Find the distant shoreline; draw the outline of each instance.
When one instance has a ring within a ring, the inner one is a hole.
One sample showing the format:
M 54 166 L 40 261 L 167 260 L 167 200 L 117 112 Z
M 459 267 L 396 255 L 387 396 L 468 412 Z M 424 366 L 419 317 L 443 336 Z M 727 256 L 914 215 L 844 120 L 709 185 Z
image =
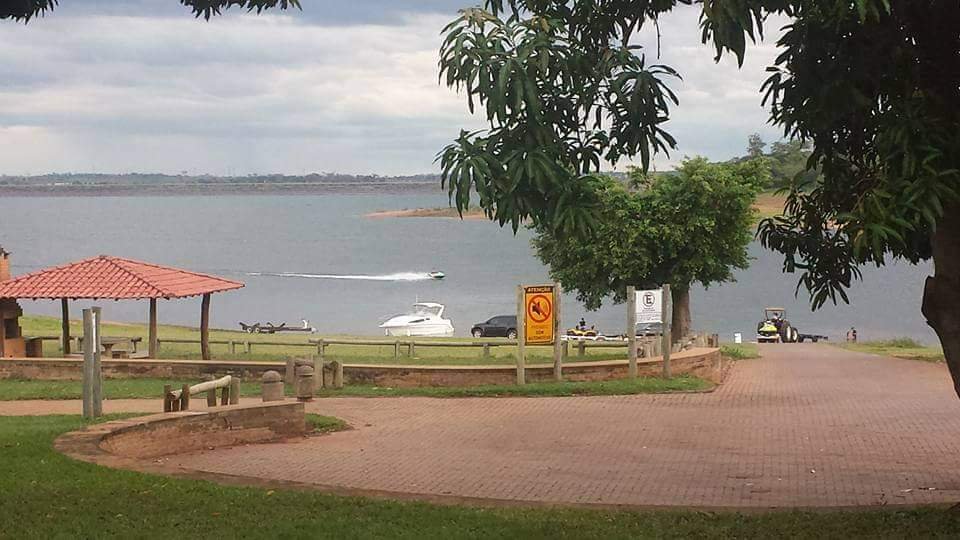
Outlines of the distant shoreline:
M 444 208 L 424 208 L 393 210 L 381 210 L 363 215 L 368 218 L 423 218 L 427 217 L 440 218 L 461 218 L 461 216 L 455 208 L 449 207 Z M 461 219 L 468 220 L 483 220 L 487 219 L 483 211 L 475 208 L 464 212 Z
M 422 208 L 391 210 L 381 210 L 363 215 L 368 218 L 462 218 L 454 207 L 441 207 L 439 208 Z M 785 197 L 769 193 L 764 193 L 759 196 L 753 205 L 758 219 L 777 215 L 782 211 Z M 473 208 L 463 213 L 462 220 L 486 220 L 487 218 L 482 209 L 478 208 Z
M 105 196 L 211 196 L 234 195 L 296 195 L 341 194 L 412 193 L 441 192 L 439 182 L 423 182 L 395 181 L 383 182 L 254 183 L 167 184 L 119 184 L 47 185 L 0 185 L 0 197 L 82 197 Z

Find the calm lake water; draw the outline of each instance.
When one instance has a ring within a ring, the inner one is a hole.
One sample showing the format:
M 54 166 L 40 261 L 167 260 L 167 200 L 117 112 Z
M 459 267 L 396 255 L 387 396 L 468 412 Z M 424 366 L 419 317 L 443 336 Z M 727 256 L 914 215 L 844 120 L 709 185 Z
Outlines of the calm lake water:
M 246 288 L 213 296 L 211 319 L 216 327 L 237 328 L 240 320 L 296 324 L 304 317 L 323 332 L 380 336 L 377 325 L 388 316 L 403 312 L 416 300 L 444 302 L 459 335 L 467 335 L 472 324 L 498 314 L 514 313 L 515 284 L 545 282 L 548 270 L 533 256 L 526 230 L 515 235 L 491 223 L 440 218 L 368 218 L 363 215 L 377 210 L 445 206 L 444 193 L 287 196 L 227 196 L 11 198 L 0 199 L 0 244 L 11 251 L 14 275 L 101 254 L 115 255 L 221 275 L 246 282 Z M 726 340 L 738 331 L 751 340 L 764 305 L 784 305 L 793 324 L 803 332 L 822 333 L 841 339 L 848 327 L 856 325 L 862 340 L 906 335 L 930 343 L 936 339 L 919 312 L 923 282 L 933 267 L 897 264 L 880 269 L 865 268 L 863 280 L 850 291 L 852 305 L 829 306 L 812 313 L 805 292 L 795 299 L 796 276 L 781 274 L 781 257 L 752 245 L 753 266 L 737 274 L 735 282 L 693 291 L 694 327 L 717 332 Z M 564 299 L 564 323 L 569 326 L 582 316 L 602 330 L 621 333 L 625 325 L 624 306 L 605 305 L 599 312 L 588 313 L 570 295 Z M 160 302 L 161 323 L 198 325 L 200 300 L 194 298 Z M 146 321 L 147 301 L 100 301 L 108 320 Z M 27 313 L 58 315 L 59 301 L 24 301 Z M 418 275 L 435 269 L 446 273 L 446 280 L 417 280 Z M 298 274 L 310 277 L 263 275 L 283 273 Z M 73 313 L 88 303 L 76 302 Z

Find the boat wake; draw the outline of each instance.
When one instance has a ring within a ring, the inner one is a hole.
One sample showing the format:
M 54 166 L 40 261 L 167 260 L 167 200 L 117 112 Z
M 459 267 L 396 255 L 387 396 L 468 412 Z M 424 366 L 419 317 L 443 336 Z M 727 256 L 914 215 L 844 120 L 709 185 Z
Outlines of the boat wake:
M 298 273 L 288 272 L 277 273 L 263 272 L 249 272 L 245 275 L 252 276 L 263 276 L 287 278 L 325 279 L 348 280 L 383 281 L 392 281 L 407 282 L 431 280 L 435 278 L 429 272 L 406 272 L 378 275 L 359 275 L 327 274 Z

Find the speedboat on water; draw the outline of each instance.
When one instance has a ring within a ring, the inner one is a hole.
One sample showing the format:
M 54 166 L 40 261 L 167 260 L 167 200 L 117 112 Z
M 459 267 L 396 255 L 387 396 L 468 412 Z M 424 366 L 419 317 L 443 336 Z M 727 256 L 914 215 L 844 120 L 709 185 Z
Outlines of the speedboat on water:
M 383 329 L 388 336 L 418 336 L 449 337 L 454 334 L 454 328 L 450 320 L 442 318 L 445 306 L 439 303 L 427 302 L 414 303 L 412 313 L 395 316 L 378 326 Z
M 443 272 L 439 271 L 432 271 L 427 274 L 430 278 L 439 280 L 445 278 L 445 274 Z

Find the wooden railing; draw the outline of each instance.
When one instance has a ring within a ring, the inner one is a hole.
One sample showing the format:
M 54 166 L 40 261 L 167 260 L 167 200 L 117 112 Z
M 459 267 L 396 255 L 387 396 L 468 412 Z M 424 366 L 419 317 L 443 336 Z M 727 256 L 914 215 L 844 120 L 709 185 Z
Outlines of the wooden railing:
M 218 379 L 197 384 L 192 386 L 184 385 L 178 390 L 173 390 L 171 385 L 165 385 L 163 390 L 164 398 L 163 406 L 165 412 L 188 411 L 191 396 L 206 393 L 208 407 L 213 407 L 217 406 L 217 390 L 221 389 L 221 396 L 220 405 L 238 404 L 240 395 L 240 378 L 228 375 Z
M 399 361 L 403 356 L 415 358 L 417 348 L 482 349 L 482 356 L 486 358 L 490 357 L 492 349 L 499 347 L 517 347 L 517 340 L 502 339 L 467 341 L 420 340 L 412 339 L 395 339 L 391 340 L 373 339 L 318 338 L 300 342 L 288 342 L 249 340 L 209 340 L 210 345 L 227 345 L 231 354 L 237 354 L 237 350 L 240 346 L 245 354 L 251 354 L 254 347 L 281 347 L 313 349 L 320 358 L 325 357 L 327 347 L 334 345 L 353 346 L 386 347 L 392 348 L 394 361 Z M 580 340 L 571 339 L 563 341 L 563 357 L 567 358 L 572 347 L 576 352 L 576 357 L 585 357 L 588 349 L 627 348 L 628 342 L 622 339 L 612 339 L 604 341 Z M 640 358 L 659 356 L 661 352 L 660 336 L 646 336 L 636 338 Z M 698 334 L 681 340 L 680 349 L 692 346 L 718 346 L 717 335 Z M 188 339 L 171 338 L 158 340 L 160 343 L 177 344 L 200 344 L 200 339 Z M 60 336 L 36 336 L 37 339 L 59 341 Z

